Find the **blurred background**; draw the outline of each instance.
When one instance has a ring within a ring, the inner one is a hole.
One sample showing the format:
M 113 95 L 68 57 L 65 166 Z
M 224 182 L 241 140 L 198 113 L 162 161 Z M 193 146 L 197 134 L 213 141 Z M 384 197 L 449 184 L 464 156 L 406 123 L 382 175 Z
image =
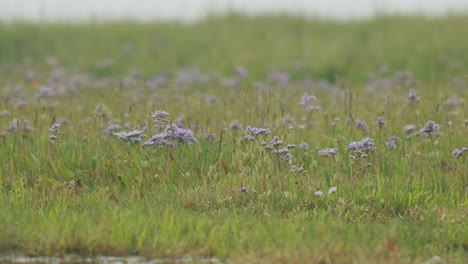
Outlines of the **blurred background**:
M 346 20 L 360 18 L 368 18 L 380 14 L 422 14 L 432 16 L 440 16 L 449 13 L 462 13 L 468 11 L 468 0 L 83 0 L 79 1 L 73 0 L 0 0 L 0 20 L 5 21 L 12 21 L 23 20 L 38 22 L 66 21 L 77 22 L 83 22 L 91 20 L 117 20 L 128 19 L 140 21 L 161 20 L 174 20 L 187 22 L 199 20 L 208 15 L 218 15 L 228 12 L 237 12 L 251 14 L 280 13 Z

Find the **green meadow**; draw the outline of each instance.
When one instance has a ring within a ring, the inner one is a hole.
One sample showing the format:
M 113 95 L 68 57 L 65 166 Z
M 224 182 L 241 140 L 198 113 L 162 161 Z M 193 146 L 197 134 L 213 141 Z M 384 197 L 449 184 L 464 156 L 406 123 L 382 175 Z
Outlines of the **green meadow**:
M 0 255 L 63 256 L 74 254 L 85 256 L 142 256 L 150 258 L 212 257 L 224 263 L 422 263 L 438 255 L 447 263 L 465 263 L 468 258 L 468 152 L 461 149 L 468 146 L 468 16 L 449 16 L 441 18 L 409 17 L 386 17 L 345 23 L 281 16 L 250 17 L 231 15 L 223 17 L 213 17 L 194 24 L 129 22 L 70 24 L 32 24 L 17 22 L 0 26 Z M 126 132 L 138 130 L 142 137 L 135 141 Z M 162 109 L 171 115 L 153 115 Z M 161 141 L 152 135 L 165 135 Z M 369 137 L 370 143 L 358 142 Z M 325 154 L 318 151 L 333 148 Z

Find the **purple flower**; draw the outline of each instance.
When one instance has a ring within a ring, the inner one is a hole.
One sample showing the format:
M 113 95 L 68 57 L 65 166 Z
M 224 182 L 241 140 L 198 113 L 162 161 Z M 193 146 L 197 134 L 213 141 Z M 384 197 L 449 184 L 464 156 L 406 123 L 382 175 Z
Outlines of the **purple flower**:
M 416 102 L 420 102 L 421 100 L 421 98 L 417 97 L 416 92 L 414 90 L 410 90 L 409 95 L 407 99 L 405 99 L 406 103 L 410 105 L 410 106 L 412 105 Z
M 59 131 L 60 124 L 56 123 L 54 123 L 49 129 L 50 132 L 54 133 L 58 133 Z
M 300 142 L 299 148 L 303 150 L 308 150 L 310 147 L 308 143 L 306 142 L 302 142 L 301 144 Z
M 360 128 L 361 129 L 365 132 L 369 131 L 368 130 L 366 122 L 364 121 L 357 120 L 355 124 L 356 128 Z
M 315 196 L 320 197 L 323 195 L 323 192 L 319 190 L 315 192 Z
M 336 148 L 325 148 L 327 149 L 319 150 L 318 153 L 319 155 L 324 157 L 328 157 L 336 155 L 336 154 L 338 151 L 338 149 Z
M 457 158 L 457 159 L 461 157 L 465 151 L 468 151 L 468 148 L 464 147 L 461 149 L 455 148 L 452 152 L 451 154 L 456 158 Z
M 308 106 L 310 107 L 306 107 L 308 108 L 306 109 L 308 113 L 312 113 L 316 111 L 322 111 L 322 108 L 319 106 Z
M 292 164 L 291 169 L 294 173 L 301 173 L 305 172 L 304 168 L 301 166 L 302 167 L 298 167 L 294 165 L 293 166 Z
M 329 194 L 334 193 L 337 191 L 337 187 L 333 187 L 331 188 L 330 188 L 328 192 Z
M 114 135 L 118 137 L 120 139 L 126 142 L 135 144 L 136 143 L 140 143 L 142 139 L 146 136 L 144 133 L 144 131 L 138 130 L 132 130 L 134 131 L 127 132 L 123 132 L 115 133 Z
M 382 126 L 386 125 L 386 121 L 383 120 L 383 118 L 379 117 L 378 116 L 376 124 L 380 126 L 380 127 L 384 127 Z
M 434 122 L 435 121 L 429 120 L 425 125 L 423 129 L 420 130 L 421 133 L 425 133 L 430 134 L 434 132 L 438 129 L 439 125 Z
M 284 142 L 280 140 L 278 136 L 274 136 L 272 140 L 270 141 L 269 145 L 273 147 L 275 147 L 279 145 L 282 145 L 283 143 Z
M 247 131 L 253 136 L 263 135 L 267 135 L 271 133 L 271 130 L 268 128 L 259 128 L 247 126 Z
M 366 153 L 375 151 L 376 149 L 372 138 L 367 137 L 365 138 L 364 138 L 359 141 L 353 142 L 349 144 L 348 144 L 347 148 L 349 151 L 360 152 L 366 152 Z
M 230 123 L 228 128 L 231 130 L 242 130 L 243 128 L 241 124 L 240 124 L 238 120 L 236 120 Z
M 385 142 L 386 147 L 390 149 L 396 149 L 397 147 L 395 141 L 391 140 L 387 142 Z
M 167 126 L 165 130 L 161 133 L 157 134 L 153 136 L 147 141 L 143 143 L 143 146 L 161 145 L 162 146 L 177 146 L 177 143 L 198 143 L 198 140 L 196 139 L 192 130 L 185 128 L 181 128 L 173 124 Z
M 120 120 L 112 119 L 114 120 L 110 120 L 107 122 L 107 126 L 103 131 L 104 133 L 112 135 L 118 130 L 121 128 L 120 123 L 119 125 Z
M 241 187 L 240 189 L 239 187 L 239 191 L 243 192 L 247 192 L 249 190 L 245 187 Z
M 304 107 L 308 106 L 310 102 L 317 100 L 315 96 L 309 95 L 306 93 L 305 92 L 301 99 L 299 104 Z
M 405 126 L 405 129 L 406 133 L 410 133 L 415 130 L 416 130 L 416 126 L 411 124 L 409 124 Z

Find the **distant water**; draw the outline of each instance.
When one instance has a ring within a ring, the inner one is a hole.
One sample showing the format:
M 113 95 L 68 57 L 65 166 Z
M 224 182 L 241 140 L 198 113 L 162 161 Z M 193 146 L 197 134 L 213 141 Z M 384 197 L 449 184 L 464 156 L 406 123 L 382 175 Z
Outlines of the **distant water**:
M 468 13 L 468 0 L 0 0 L 0 20 L 5 21 L 21 20 L 38 21 L 65 21 L 78 22 L 92 19 L 103 20 L 115 20 L 128 18 L 139 21 L 162 20 L 194 21 L 203 18 L 208 14 L 221 14 L 232 10 L 250 14 L 273 13 L 287 13 L 343 20 L 372 17 L 377 14 L 413 13 L 437 16 L 452 13 Z

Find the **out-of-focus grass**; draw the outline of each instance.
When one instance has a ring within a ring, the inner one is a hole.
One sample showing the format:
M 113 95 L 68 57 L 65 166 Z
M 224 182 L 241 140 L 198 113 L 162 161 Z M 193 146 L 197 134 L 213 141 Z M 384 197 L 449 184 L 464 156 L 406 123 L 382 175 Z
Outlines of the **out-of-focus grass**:
M 303 71 L 296 74 L 307 73 L 334 81 L 337 76 L 348 79 L 351 68 L 354 79 L 367 80 L 367 74 L 381 66 L 387 65 L 399 70 L 407 70 L 415 74 L 421 80 L 431 81 L 444 79 L 455 74 L 466 74 L 466 68 L 468 40 L 465 36 L 468 19 L 465 15 L 434 19 L 419 17 L 383 17 L 376 20 L 348 23 L 309 21 L 297 18 L 285 17 L 273 17 L 251 18 L 234 15 L 229 17 L 215 18 L 192 25 L 185 25 L 172 23 L 140 24 L 129 22 L 124 23 L 71 25 L 58 24 L 17 24 L 0 26 L 0 61 L 17 63 L 27 57 L 35 59 L 51 56 L 59 57 L 64 64 L 92 70 L 99 60 L 111 59 L 116 63 L 109 73 L 119 75 L 137 67 L 148 75 L 158 71 L 174 70 L 184 66 L 198 67 L 204 70 L 214 70 L 226 73 L 237 65 L 247 65 L 252 75 L 258 78 L 263 77 L 268 68 L 274 66 L 286 66 L 296 62 L 304 64 Z M 43 60 L 34 60 L 40 64 Z
M 466 156 L 456 159 L 450 154 L 454 148 L 467 147 L 467 113 L 464 105 L 446 106 L 446 99 L 452 97 L 467 102 L 467 88 L 450 86 L 453 77 L 463 78 L 467 74 L 468 38 L 463 34 L 468 17 L 454 17 L 432 20 L 421 18 L 394 17 L 347 24 L 313 21 L 284 17 L 251 18 L 233 16 L 213 19 L 193 25 L 124 23 L 83 25 L 4 25 L 0 27 L 0 78 L 4 88 L 0 97 L 0 130 L 5 130 L 13 118 L 29 119 L 35 130 L 3 133 L 0 141 L 0 251 L 39 255 L 83 254 L 142 255 L 152 257 L 175 256 L 210 256 L 239 263 L 419 263 L 437 254 L 452 263 L 462 263 L 467 257 L 468 170 Z M 179 116 L 185 117 L 185 126 L 195 129 L 195 134 L 212 133 L 219 138 L 213 142 L 201 139 L 199 144 L 147 148 L 128 144 L 102 132 L 110 119 L 120 119 L 122 125 L 128 121 L 130 129 L 148 125 L 147 136 L 157 133 L 148 114 L 159 109 L 168 110 L 174 123 Z M 171 82 L 158 88 L 147 88 L 146 81 L 154 74 L 167 71 L 173 73 L 184 67 L 195 67 L 204 72 L 213 71 L 228 77 L 236 65 L 244 65 L 251 75 L 237 88 L 225 88 L 215 79 L 186 86 Z M 224 129 L 234 120 L 245 126 L 272 128 L 266 142 L 276 135 L 289 144 L 310 143 L 310 150 L 292 149 L 292 162 L 283 161 L 256 143 L 244 140 L 245 132 Z M 368 75 L 386 65 L 391 73 L 374 78 L 385 80 L 398 71 L 410 71 L 419 82 L 403 87 L 368 89 Z M 352 161 L 345 145 L 367 136 L 374 138 L 378 150 L 361 161 Z M 440 125 L 441 136 L 406 138 L 405 124 L 415 124 L 419 131 L 429 119 Z M 268 72 L 277 68 L 290 72 L 291 79 L 285 90 L 265 78 Z M 307 113 L 298 103 L 305 92 L 315 95 L 322 112 Z M 49 139 L 49 127 L 60 117 L 66 117 L 70 122 L 59 129 L 64 133 L 55 141 Z M 339 87 L 335 90 L 306 87 L 303 80 L 308 77 L 325 80 Z M 63 93 L 34 100 L 41 85 L 48 85 Z M 317 150 L 336 146 L 339 150 L 335 159 L 318 156 Z M 411 107 L 404 102 L 411 87 L 423 100 Z M 393 134 L 400 137 L 395 150 L 387 149 L 384 144 Z M 369 133 L 355 128 L 354 120 L 367 121 Z M 127 85 L 126 78 L 133 69 L 142 74 Z M 291 171 L 291 165 L 303 166 L 306 172 L 297 174 Z M 381 130 L 374 122 L 382 116 L 388 123 Z M 221 103 L 206 104 L 207 96 L 216 96 Z M 90 75 L 79 84 L 74 82 L 83 72 Z M 106 106 L 107 112 L 93 110 L 100 104 Z M 333 185 L 339 188 L 335 194 L 326 193 Z M 313 195 L 318 188 L 326 194 L 321 197 Z M 265 81 L 265 88 L 259 88 L 255 81 Z M 27 100 L 28 105 L 18 104 L 19 99 Z M 63 70 L 56 79 L 52 73 Z M 248 192 L 238 191 L 247 186 Z

